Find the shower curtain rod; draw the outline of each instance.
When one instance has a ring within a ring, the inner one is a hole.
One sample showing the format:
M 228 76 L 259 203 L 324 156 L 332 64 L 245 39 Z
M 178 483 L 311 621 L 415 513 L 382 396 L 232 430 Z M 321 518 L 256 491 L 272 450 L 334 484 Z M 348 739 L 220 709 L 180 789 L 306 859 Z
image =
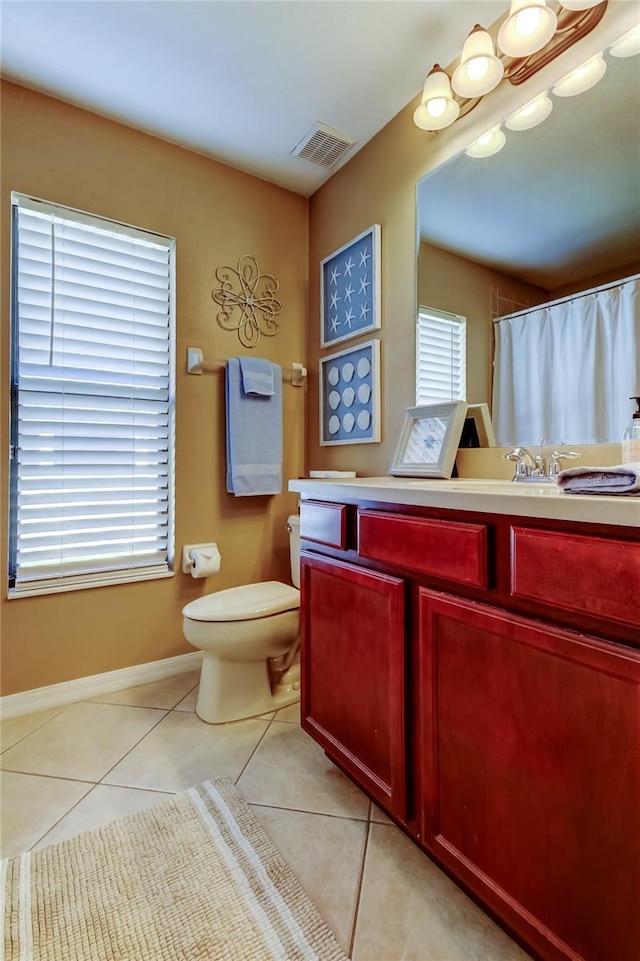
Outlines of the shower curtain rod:
M 226 368 L 227 364 L 227 359 L 213 359 L 205 360 L 203 352 L 200 348 L 187 347 L 187 373 L 197 375 L 206 372 L 216 371 L 221 368 Z M 283 379 L 290 381 L 293 387 L 302 387 L 308 372 L 302 363 L 293 362 L 290 369 L 283 369 Z
M 504 320 L 510 320 L 531 312 L 535 310 L 555 306 L 609 289 L 623 285 L 628 282 L 640 279 L 640 273 L 630 276 L 566 296 L 552 301 L 546 302 L 508 314 L 493 319 L 493 323 L 496 324 Z

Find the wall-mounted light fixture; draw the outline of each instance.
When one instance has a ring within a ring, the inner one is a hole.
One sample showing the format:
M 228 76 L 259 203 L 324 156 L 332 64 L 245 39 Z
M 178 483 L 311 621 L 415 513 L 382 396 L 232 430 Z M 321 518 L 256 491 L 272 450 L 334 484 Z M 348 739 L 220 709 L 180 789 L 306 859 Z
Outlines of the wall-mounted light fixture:
M 451 78 L 437 63 L 425 79 L 422 101 L 414 113 L 414 123 L 423 129 L 431 131 L 441 130 L 469 111 L 504 79 L 513 84 L 521 84 L 594 29 L 604 14 L 608 0 L 559 0 L 558 13 L 544 0 L 511 0 L 508 15 L 499 28 L 496 51 L 490 33 L 477 24 L 464 43 L 459 63 Z M 595 83 L 593 78 L 601 67 L 589 66 L 584 82 Z M 536 116 L 544 120 L 542 107 Z
M 512 131 L 520 131 L 529 129 L 544 121 L 553 110 L 553 100 L 550 94 L 559 97 L 568 97 L 580 94 L 590 89 L 604 76 L 607 68 L 605 53 L 614 57 L 627 57 L 640 54 L 640 23 L 609 45 L 607 49 L 599 52 L 571 71 L 545 91 L 507 117 L 503 126 Z M 506 137 L 500 125 L 493 127 L 475 140 L 468 146 L 465 152 L 468 156 L 475 158 L 488 157 L 502 149 L 506 142 Z
M 520 131 L 532 128 L 536 126 L 549 116 L 554 105 L 546 92 L 545 92 L 512 113 L 505 121 L 505 126 L 509 129 L 515 131 Z

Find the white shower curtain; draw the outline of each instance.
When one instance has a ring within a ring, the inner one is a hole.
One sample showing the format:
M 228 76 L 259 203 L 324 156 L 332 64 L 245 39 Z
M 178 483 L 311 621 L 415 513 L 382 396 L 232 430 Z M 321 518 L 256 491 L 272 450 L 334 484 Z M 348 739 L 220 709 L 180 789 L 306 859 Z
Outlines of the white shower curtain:
M 577 295 L 573 298 L 505 317 L 496 322 L 496 339 L 492 415 L 498 444 L 502 446 L 537 445 L 542 438 L 550 445 L 618 442 L 634 408 L 628 397 L 640 393 L 640 279 L 636 277 L 613 287 Z

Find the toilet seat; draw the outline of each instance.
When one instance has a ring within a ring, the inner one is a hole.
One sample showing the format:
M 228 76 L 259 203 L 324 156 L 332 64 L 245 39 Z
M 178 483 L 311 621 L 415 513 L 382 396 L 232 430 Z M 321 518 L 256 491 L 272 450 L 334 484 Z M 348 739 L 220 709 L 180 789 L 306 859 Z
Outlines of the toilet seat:
M 198 621 L 213 622 L 240 621 L 266 617 L 300 608 L 300 592 L 295 588 L 277 581 L 267 581 L 235 587 L 204 596 L 190 602 L 183 608 L 182 613 L 185 617 Z

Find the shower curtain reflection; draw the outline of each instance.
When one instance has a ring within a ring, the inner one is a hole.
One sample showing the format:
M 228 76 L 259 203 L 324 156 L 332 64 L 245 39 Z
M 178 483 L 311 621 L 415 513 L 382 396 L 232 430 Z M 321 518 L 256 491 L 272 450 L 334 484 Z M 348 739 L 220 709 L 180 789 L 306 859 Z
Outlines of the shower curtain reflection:
M 640 392 L 640 279 L 639 275 L 613 285 L 599 288 L 500 318 L 496 321 L 495 359 L 492 413 L 498 445 L 536 445 L 543 439 L 546 445 L 618 443 L 634 407 L 629 397 Z

